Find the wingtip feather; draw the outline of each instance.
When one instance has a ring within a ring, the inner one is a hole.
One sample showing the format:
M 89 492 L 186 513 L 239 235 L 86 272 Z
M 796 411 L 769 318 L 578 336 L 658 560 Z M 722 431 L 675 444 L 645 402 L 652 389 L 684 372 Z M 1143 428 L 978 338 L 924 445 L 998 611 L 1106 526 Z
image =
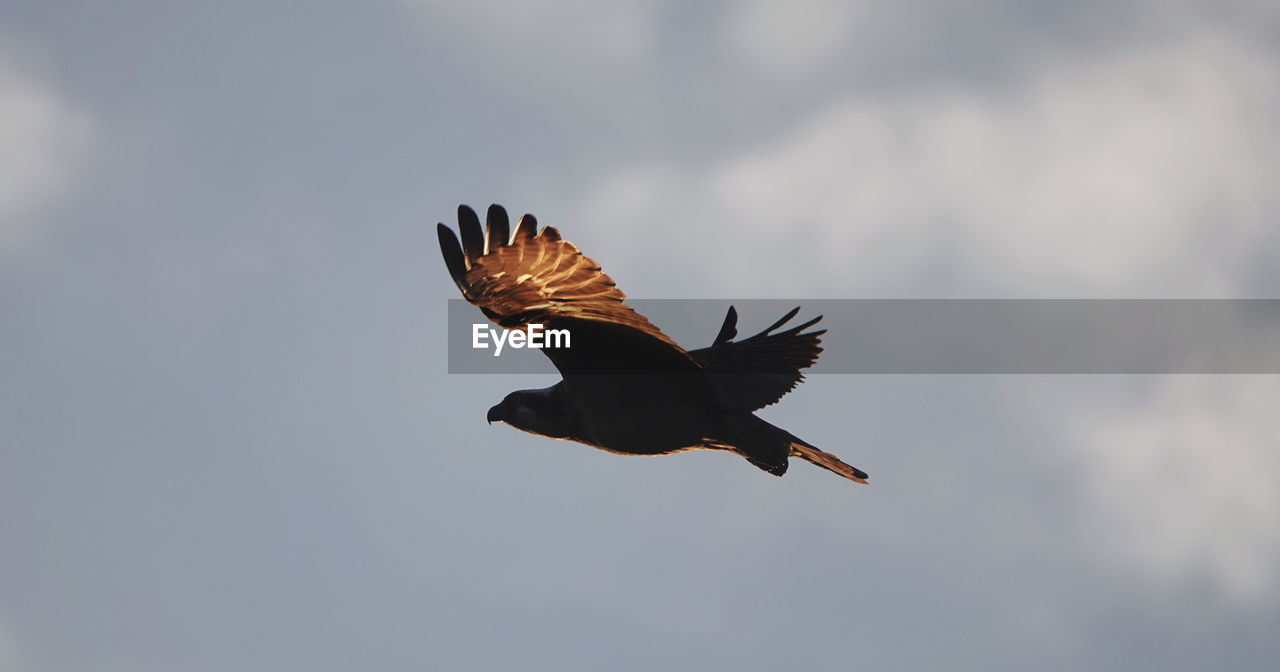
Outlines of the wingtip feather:
M 533 215 L 525 213 L 517 222 L 511 238 L 512 243 L 525 239 L 533 239 L 537 234 L 537 220 Z
M 465 252 L 468 265 L 473 265 L 479 258 L 485 254 L 485 237 L 478 217 L 474 210 L 465 205 L 459 205 L 458 213 L 459 232 L 461 236 L 462 247 Z
M 731 341 L 737 334 L 736 328 L 737 316 L 735 308 L 731 305 L 728 310 L 726 316 L 718 333 L 713 342 L 712 346 L 720 345 Z
M 468 265 L 461 246 L 457 237 L 451 229 L 442 223 L 438 223 L 437 230 L 440 248 L 447 268 L 456 285 L 465 292 L 464 280 Z
M 492 253 L 498 248 L 509 244 L 510 238 L 509 218 L 505 208 L 498 204 L 491 204 L 486 214 L 486 230 L 485 247 L 486 253 Z

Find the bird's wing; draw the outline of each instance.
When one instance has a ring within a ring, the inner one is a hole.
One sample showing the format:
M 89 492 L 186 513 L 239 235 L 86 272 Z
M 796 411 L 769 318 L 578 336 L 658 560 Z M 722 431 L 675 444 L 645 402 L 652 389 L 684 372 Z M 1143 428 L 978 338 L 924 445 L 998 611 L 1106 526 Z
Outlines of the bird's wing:
M 464 297 L 494 322 L 506 328 L 523 328 L 530 324 L 542 324 L 544 329 L 569 329 L 571 347 L 542 349 L 563 374 L 598 373 L 698 373 L 701 368 L 687 353 L 640 314 L 624 303 L 625 296 L 599 266 L 548 225 L 538 232 L 536 219 L 527 213 L 511 228 L 506 211 L 499 205 L 490 206 L 483 231 L 476 213 L 464 204 L 457 209 L 461 242 L 444 223 L 438 225 L 439 242 L 448 270 Z
M 821 320 L 821 316 L 778 333 L 771 333 L 793 318 L 799 311 L 798 306 L 760 333 L 739 341 L 732 340 L 736 335 L 737 311 L 731 306 L 712 346 L 688 352 L 708 374 L 722 403 L 736 410 L 751 412 L 775 403 L 803 379 L 801 370 L 812 365 L 822 351 L 819 338 L 826 330 L 801 333 Z

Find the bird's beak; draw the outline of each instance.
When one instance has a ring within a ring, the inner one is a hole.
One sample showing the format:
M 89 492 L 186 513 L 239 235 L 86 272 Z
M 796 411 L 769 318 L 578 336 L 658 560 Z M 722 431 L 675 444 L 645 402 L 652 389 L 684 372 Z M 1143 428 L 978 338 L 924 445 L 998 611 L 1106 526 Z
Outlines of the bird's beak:
M 495 421 L 503 421 L 503 416 L 501 412 L 501 405 L 495 405 L 488 410 L 487 417 L 488 424 L 491 424 Z

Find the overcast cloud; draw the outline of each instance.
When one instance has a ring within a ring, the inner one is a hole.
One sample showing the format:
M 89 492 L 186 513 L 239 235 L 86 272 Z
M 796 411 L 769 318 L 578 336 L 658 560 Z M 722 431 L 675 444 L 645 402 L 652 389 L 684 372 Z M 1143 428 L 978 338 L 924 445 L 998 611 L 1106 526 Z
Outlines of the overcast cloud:
M 7 257 L 16 256 L 36 243 L 39 236 L 35 220 L 39 209 L 54 203 L 69 186 L 82 162 L 90 136 L 88 120 L 62 92 L 56 91 L 16 54 L 0 45 L 0 185 L 0 253 Z
M 484 411 L 512 389 L 550 384 L 541 376 L 445 374 L 445 299 L 455 298 L 431 229 L 462 204 L 500 203 L 559 227 L 635 298 L 1277 298 L 1280 242 L 1280 13 L 1268 2 L 788 2 L 308 3 L 13 2 L 0 9 L 0 540 L 0 670 L 557 669 L 1274 669 L 1280 666 L 1280 507 L 1276 376 L 814 376 L 765 417 L 871 473 L 865 488 L 799 463 L 781 480 L 723 453 L 629 459 L 484 424 Z M 689 347 L 711 340 L 718 315 L 699 325 L 659 325 Z M 741 330 L 764 327 L 777 315 L 742 315 Z

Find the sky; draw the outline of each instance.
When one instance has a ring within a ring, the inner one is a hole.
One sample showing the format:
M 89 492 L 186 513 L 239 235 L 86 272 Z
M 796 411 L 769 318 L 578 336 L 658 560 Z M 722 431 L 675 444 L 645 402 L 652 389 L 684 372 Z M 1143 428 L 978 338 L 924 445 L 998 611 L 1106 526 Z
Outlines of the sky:
M 871 473 L 861 487 L 800 462 L 779 480 L 724 452 L 630 459 L 485 423 L 485 411 L 512 389 L 550 385 L 555 376 L 446 373 L 446 300 L 458 296 L 437 250 L 435 222 L 453 223 L 457 205 L 499 203 L 559 227 L 634 298 L 1280 298 L 1280 11 L 1272 1 L 946 2 L 435 2 L 76 2 L 7 0 L 0 12 L 0 672 L 281 670 L 1054 669 L 1270 670 L 1280 668 L 1280 460 L 1279 379 L 1262 375 L 815 375 L 762 416 Z M 658 325 L 692 348 L 715 335 L 719 314 L 702 325 Z M 767 326 L 777 315 L 741 315 L 741 331 Z

